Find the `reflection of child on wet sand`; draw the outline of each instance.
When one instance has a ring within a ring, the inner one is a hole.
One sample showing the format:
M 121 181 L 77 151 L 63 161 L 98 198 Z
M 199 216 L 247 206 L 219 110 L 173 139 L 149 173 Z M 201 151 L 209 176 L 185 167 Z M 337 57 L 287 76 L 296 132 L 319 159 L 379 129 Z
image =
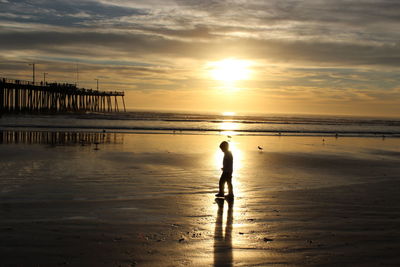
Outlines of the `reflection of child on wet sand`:
M 219 181 L 219 190 L 218 194 L 215 195 L 218 197 L 224 197 L 224 191 L 225 183 L 227 183 L 228 187 L 228 195 L 225 197 L 229 197 L 231 198 L 234 196 L 233 191 L 232 181 L 233 163 L 233 157 L 231 152 L 229 149 L 229 143 L 225 141 L 223 141 L 220 145 L 220 149 L 224 152 L 223 165 L 222 171 L 223 171 Z

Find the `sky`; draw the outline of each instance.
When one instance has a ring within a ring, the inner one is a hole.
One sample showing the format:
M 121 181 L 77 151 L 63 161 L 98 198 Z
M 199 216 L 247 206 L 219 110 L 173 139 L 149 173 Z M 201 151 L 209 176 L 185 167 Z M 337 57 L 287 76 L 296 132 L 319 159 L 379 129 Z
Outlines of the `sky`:
M 46 80 L 73 83 L 85 88 L 95 88 L 98 78 L 100 90 L 125 90 L 128 109 L 155 110 L 173 110 L 209 112 L 324 114 L 400 117 L 400 10 L 400 2 L 396 0 L 273 0 L 269 1 L 251 0 L 72 0 L 65 1 L 55 0 L 0 0 L 0 77 L 32 80 L 32 61 L 36 64 L 36 81 L 43 80 L 43 73 L 47 73 Z

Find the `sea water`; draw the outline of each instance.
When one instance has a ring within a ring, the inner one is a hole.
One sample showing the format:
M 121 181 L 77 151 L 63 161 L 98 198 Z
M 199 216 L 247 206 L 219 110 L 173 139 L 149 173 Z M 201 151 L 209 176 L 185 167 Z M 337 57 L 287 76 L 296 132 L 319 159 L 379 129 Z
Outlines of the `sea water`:
M 208 134 L 223 133 L 233 135 L 288 135 L 347 136 L 357 136 L 400 137 L 400 118 L 375 118 L 340 116 L 294 115 L 242 115 L 226 116 L 218 114 L 185 113 L 179 112 L 135 112 L 105 113 L 61 114 L 23 115 L 7 114 L 0 117 L 0 129 L 6 130 L 15 128 L 40 129 L 46 130 L 55 129 L 82 131 L 101 131 L 105 130 L 111 132 L 148 132 Z

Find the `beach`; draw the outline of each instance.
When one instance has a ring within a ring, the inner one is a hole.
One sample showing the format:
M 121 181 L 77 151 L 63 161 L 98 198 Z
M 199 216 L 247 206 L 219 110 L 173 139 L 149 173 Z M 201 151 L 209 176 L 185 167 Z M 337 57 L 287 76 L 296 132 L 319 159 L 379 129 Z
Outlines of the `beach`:
M 160 133 L 78 132 L 58 132 L 52 135 L 41 129 L 34 139 L 26 129 L 4 135 L 0 147 L 0 252 L 1 266 L 331 266 L 395 266 L 400 264 L 400 194 L 400 139 L 375 137 L 263 136 L 212 134 L 194 134 L 165 131 Z M 234 159 L 233 181 L 235 194 L 234 201 L 215 200 L 223 155 L 217 146 L 224 140 L 229 140 Z

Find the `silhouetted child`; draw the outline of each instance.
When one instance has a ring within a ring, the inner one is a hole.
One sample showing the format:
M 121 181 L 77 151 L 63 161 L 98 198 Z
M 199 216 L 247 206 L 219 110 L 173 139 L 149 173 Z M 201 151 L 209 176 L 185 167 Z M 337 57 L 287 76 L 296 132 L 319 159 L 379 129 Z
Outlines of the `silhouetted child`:
M 224 152 L 223 165 L 222 171 L 223 171 L 219 181 L 219 190 L 218 194 L 215 195 L 218 197 L 224 197 L 224 191 L 225 183 L 227 183 L 228 187 L 228 195 L 225 197 L 229 197 L 231 198 L 234 196 L 233 191 L 232 181 L 233 163 L 233 157 L 231 152 L 229 149 L 229 143 L 225 141 L 223 141 L 220 145 L 220 149 Z

